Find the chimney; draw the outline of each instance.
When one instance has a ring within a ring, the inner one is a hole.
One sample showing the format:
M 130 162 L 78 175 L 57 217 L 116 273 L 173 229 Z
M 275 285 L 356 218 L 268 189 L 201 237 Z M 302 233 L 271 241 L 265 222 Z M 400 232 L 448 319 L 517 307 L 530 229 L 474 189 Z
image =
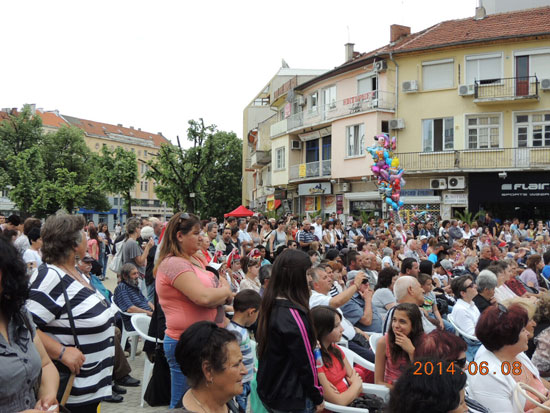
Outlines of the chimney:
M 141 128 L 138 128 L 138 131 L 141 131 Z
M 390 43 L 394 43 L 402 37 L 410 35 L 411 31 L 411 27 L 400 25 L 394 24 L 390 26 Z
M 123 125 L 121 124 L 117 124 L 118 127 L 123 127 Z
M 354 55 L 354 43 L 346 43 L 345 46 L 345 62 L 351 61 L 353 59 Z
M 486 16 L 486 11 L 484 7 L 482 6 L 478 7 L 476 7 L 474 20 L 481 20 L 485 18 Z
M 135 128 L 133 126 L 129 126 L 131 127 L 129 128 L 133 130 Z

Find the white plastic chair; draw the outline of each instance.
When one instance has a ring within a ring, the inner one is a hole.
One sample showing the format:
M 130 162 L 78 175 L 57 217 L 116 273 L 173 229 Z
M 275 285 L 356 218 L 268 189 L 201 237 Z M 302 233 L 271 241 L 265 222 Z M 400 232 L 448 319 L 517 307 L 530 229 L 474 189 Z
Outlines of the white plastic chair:
M 383 334 L 381 333 L 369 333 L 370 335 L 369 342 L 371 349 L 374 354 L 376 354 L 376 346 L 379 339 L 383 337 Z
M 374 372 L 375 367 L 374 364 L 363 358 L 348 348 L 342 347 L 341 348 L 351 366 L 357 364 L 369 370 Z M 389 390 L 387 386 L 367 383 L 363 383 L 362 393 L 373 394 L 382 398 L 385 402 L 389 402 Z M 340 413 L 368 413 L 368 409 L 350 407 L 333 404 L 325 401 L 325 408 L 331 412 Z
M 128 339 L 130 339 L 131 353 L 130 351 L 131 356 L 131 360 L 134 360 L 136 354 L 139 334 L 135 331 L 127 331 L 123 320 L 122 325 L 122 329 L 121 346 L 124 351 Z M 136 313 L 130 313 L 124 312 L 118 307 L 114 301 L 114 295 L 112 301 L 111 306 L 119 312 L 131 318 Z
M 131 318 L 132 325 L 137 333 L 141 336 L 144 341 L 163 343 L 163 340 L 157 339 L 148 335 L 149 325 L 151 321 L 151 317 L 145 314 L 134 314 Z M 152 374 L 154 363 L 151 363 L 147 355 L 145 353 L 144 358 L 145 359 L 144 366 L 143 375 L 141 383 L 141 407 L 144 407 L 144 394 L 146 390 Z
M 458 335 L 473 341 L 479 342 L 478 338 L 474 335 L 467 334 L 467 333 L 460 329 L 454 321 L 451 313 L 447 315 L 447 320 L 449 321 L 456 331 Z

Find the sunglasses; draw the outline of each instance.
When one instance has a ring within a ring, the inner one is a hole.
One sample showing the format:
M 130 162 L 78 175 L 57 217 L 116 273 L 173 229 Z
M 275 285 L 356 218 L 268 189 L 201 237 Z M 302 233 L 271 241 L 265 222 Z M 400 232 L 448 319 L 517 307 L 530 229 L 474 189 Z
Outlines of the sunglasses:
M 186 212 L 181 214 L 179 219 L 182 220 L 189 220 L 190 218 L 190 217 L 189 213 Z
M 464 369 L 466 365 L 467 359 L 465 356 L 464 358 L 458 359 L 453 362 L 461 369 Z
M 470 288 L 475 288 L 476 284 L 475 283 L 471 283 L 471 284 L 465 287 L 463 291 L 467 291 Z

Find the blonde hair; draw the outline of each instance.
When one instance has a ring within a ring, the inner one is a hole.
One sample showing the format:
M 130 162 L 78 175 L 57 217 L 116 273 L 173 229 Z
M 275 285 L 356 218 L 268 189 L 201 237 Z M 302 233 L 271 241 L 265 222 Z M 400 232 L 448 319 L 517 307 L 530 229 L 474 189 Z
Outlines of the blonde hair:
M 536 307 L 534 303 L 528 299 L 527 298 L 517 297 L 518 298 L 509 299 L 504 301 L 504 303 L 505 307 L 509 308 L 513 305 L 518 305 L 520 306 L 527 311 L 528 316 L 531 321 L 535 317 Z

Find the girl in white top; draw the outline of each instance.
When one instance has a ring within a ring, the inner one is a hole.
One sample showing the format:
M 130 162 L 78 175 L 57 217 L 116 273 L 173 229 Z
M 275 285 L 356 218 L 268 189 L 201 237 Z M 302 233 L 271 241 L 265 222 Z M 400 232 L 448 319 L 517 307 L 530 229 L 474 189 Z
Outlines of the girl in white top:
M 29 273 L 30 274 L 34 268 L 38 268 L 42 263 L 42 254 L 40 250 L 42 246 L 42 240 L 40 236 L 40 228 L 32 228 L 29 232 L 27 236 L 30 243 L 30 247 L 24 252 L 23 257 L 24 261 L 27 265 Z
M 325 246 L 326 250 L 337 247 L 336 246 L 337 240 L 336 232 L 334 228 L 334 222 L 332 221 L 327 221 L 325 224 L 325 229 L 323 232 L 323 242 Z

